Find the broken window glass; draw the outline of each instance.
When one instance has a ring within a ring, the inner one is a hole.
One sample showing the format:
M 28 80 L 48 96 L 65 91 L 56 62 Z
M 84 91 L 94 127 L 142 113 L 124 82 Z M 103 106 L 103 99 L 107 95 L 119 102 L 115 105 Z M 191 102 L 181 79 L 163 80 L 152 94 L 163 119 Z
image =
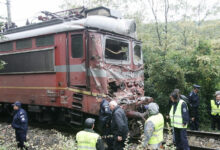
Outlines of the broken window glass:
M 142 63 L 142 55 L 141 46 L 139 45 L 135 45 L 134 48 L 134 62 L 135 64 L 140 63 Z
M 121 60 L 128 60 L 129 56 L 129 44 L 124 41 L 113 39 L 106 39 L 105 52 L 105 57 L 106 59 Z

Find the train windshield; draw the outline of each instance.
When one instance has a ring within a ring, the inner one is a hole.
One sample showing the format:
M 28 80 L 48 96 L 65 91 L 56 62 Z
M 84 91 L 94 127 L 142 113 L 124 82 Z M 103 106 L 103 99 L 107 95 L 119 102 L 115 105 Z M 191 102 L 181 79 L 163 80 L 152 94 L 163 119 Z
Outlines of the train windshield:
M 113 39 L 107 38 L 105 42 L 105 59 L 109 61 L 114 60 L 111 62 L 125 62 L 129 61 L 129 42 L 121 39 L 115 39 L 115 38 Z
M 136 43 L 134 45 L 133 56 L 135 66 L 136 65 L 143 64 L 143 58 L 142 60 L 143 56 L 142 58 L 142 52 L 141 45 Z

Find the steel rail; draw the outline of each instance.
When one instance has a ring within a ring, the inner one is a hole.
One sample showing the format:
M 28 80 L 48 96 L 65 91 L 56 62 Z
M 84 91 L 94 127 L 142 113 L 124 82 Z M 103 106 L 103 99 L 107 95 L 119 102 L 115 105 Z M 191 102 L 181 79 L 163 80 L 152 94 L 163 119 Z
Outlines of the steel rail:
M 206 137 L 209 138 L 219 138 L 220 140 L 220 132 L 211 132 L 201 131 L 187 130 L 187 135 L 190 136 Z
M 190 146 L 190 150 L 214 150 L 216 149 L 203 147 L 194 146 Z
M 187 135 L 190 136 L 206 137 L 208 137 L 211 138 L 209 137 L 214 138 L 219 138 L 220 140 L 220 132 L 213 132 L 201 131 L 187 130 Z M 168 132 L 168 129 L 166 128 L 164 128 L 164 132 Z M 170 129 L 171 131 L 173 130 L 171 129 Z
M 219 139 L 220 141 L 220 132 L 213 132 L 201 131 L 187 130 L 187 136 L 193 136 L 203 138 L 210 138 Z M 197 146 L 189 145 L 191 150 L 215 150 L 215 149 L 207 147 L 203 147 Z M 169 130 L 166 128 L 165 127 L 164 132 L 168 133 Z M 171 129 L 170 129 L 171 131 L 173 130 Z

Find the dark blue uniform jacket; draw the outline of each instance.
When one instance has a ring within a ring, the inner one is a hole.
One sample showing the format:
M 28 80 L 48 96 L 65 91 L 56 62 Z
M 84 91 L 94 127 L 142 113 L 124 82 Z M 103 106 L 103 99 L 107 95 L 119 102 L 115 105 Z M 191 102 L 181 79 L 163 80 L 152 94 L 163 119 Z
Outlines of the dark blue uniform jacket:
M 109 102 L 106 100 L 104 98 L 100 105 L 99 119 L 101 126 L 105 128 L 108 123 L 110 126 L 112 112 L 111 111 L 109 106 Z
M 125 140 L 127 136 L 129 130 L 128 129 L 128 123 L 126 115 L 124 111 L 120 106 L 116 106 L 116 107 L 113 111 L 112 118 L 112 122 L 111 126 L 113 134 L 114 134 L 115 138 L 118 136 L 122 136 L 123 140 Z
M 197 93 L 193 92 L 191 92 L 189 96 L 189 101 L 191 108 L 191 112 L 190 113 L 191 117 L 195 117 L 198 118 L 199 114 L 198 114 L 199 100 L 199 95 Z
M 199 97 L 197 93 L 191 92 L 189 96 L 189 102 L 191 105 L 191 107 L 198 107 L 199 105 Z
M 26 111 L 24 109 L 20 108 L 20 109 L 14 112 L 14 114 L 12 123 L 12 127 L 16 130 L 20 130 L 27 131 L 28 127 L 28 120 Z

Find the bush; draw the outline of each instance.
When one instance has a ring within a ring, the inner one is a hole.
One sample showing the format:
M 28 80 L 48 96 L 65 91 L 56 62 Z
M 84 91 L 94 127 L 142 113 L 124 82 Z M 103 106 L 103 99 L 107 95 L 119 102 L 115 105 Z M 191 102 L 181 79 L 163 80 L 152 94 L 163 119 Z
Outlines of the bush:
M 200 93 L 200 107 L 199 111 L 200 115 L 200 122 L 204 123 L 206 119 L 210 114 L 209 108 L 210 106 L 210 100 L 213 99 L 213 95 L 216 90 L 219 90 L 220 84 L 220 56 L 215 54 L 217 53 L 211 49 L 209 42 L 205 41 L 199 41 L 199 45 L 192 51 L 185 51 L 169 50 L 165 55 L 159 51 L 154 51 L 147 49 L 144 50 L 145 63 L 145 95 L 152 96 L 155 100 L 160 106 L 160 111 L 164 114 L 168 113 L 168 107 L 169 95 L 172 90 L 176 88 L 180 89 L 181 93 L 187 96 L 192 89 L 192 84 L 198 84 L 202 86 Z

